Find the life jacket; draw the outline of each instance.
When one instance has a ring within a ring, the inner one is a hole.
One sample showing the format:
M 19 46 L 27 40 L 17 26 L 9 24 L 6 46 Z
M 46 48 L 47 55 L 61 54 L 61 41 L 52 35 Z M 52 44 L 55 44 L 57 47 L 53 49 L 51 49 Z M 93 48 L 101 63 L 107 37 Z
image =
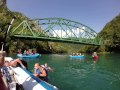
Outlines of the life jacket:
M 34 69 L 34 74 L 41 74 L 41 71 L 38 69 Z
M 48 67 L 47 69 L 44 65 L 40 65 L 42 66 L 42 69 L 43 67 L 46 72 L 47 77 L 48 75 Z
M 45 69 L 46 75 L 45 77 L 40 77 L 42 76 L 38 77 L 44 81 L 48 82 L 48 71 L 44 68 L 43 67 L 44 71 Z
M 92 57 L 96 60 L 98 60 L 98 56 L 96 55 L 95 55 Z

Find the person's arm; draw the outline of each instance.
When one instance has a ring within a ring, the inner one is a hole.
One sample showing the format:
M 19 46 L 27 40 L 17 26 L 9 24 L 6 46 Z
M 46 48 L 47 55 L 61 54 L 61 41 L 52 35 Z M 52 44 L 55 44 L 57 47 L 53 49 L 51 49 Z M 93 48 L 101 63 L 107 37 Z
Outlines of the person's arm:
M 45 77 L 46 75 L 46 71 L 43 69 L 41 74 L 40 75 L 41 77 Z
M 16 59 L 15 61 L 19 63 L 23 68 L 26 68 L 22 63 L 20 59 Z
M 40 75 L 38 74 L 32 74 L 37 77 Z
M 53 72 L 53 69 L 50 67 L 48 67 L 48 70 Z

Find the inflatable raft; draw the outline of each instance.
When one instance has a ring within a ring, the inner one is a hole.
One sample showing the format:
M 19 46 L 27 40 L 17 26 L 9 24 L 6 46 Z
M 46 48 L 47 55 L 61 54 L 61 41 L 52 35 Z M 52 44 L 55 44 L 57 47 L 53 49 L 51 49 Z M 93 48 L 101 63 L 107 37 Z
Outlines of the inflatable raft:
M 37 53 L 36 54 L 26 55 L 22 54 L 18 54 L 16 55 L 20 58 L 37 58 L 42 55 Z
M 27 70 L 21 67 L 10 67 L 14 73 L 14 76 L 18 84 L 19 83 L 21 86 L 22 84 L 23 89 L 21 90 L 25 89 L 23 90 L 58 90 L 58 88 L 57 87 L 50 84 L 44 81 L 43 81 L 40 79 L 36 77 L 31 73 Z M 8 57 L 4 59 L 10 59 L 10 60 L 6 60 L 8 61 L 12 60 L 11 59 L 11 56 L 10 58 Z M 14 90 L 16 89 L 12 89 L 10 90 Z M 12 88 L 14 88 L 13 85 Z
M 84 55 L 74 56 L 70 55 L 71 58 L 84 58 Z

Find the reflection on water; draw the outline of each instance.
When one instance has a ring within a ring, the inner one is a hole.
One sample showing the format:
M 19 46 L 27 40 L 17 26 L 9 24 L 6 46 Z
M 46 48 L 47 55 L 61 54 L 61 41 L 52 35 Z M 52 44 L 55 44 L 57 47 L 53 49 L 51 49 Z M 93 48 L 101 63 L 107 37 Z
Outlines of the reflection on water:
M 83 58 L 76 59 L 71 58 L 67 55 L 60 55 L 57 54 L 53 55 L 43 55 L 38 59 L 31 60 L 27 60 L 29 67 L 28 67 L 31 72 L 33 69 L 33 67 L 36 62 L 40 62 L 40 64 L 43 64 L 47 62 L 54 70 L 54 72 L 50 72 L 49 75 L 49 82 L 56 86 L 61 90 L 120 90 L 120 59 L 119 61 L 120 56 L 119 54 L 103 55 L 99 55 L 99 59 L 98 62 L 94 63 L 92 59 L 91 55 L 85 55 L 85 57 Z

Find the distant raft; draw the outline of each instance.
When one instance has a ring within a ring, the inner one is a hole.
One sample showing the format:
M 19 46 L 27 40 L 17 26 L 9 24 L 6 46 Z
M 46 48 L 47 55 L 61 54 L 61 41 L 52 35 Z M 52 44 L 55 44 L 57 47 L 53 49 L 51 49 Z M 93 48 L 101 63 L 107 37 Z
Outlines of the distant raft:
M 84 55 L 77 55 L 79 56 L 75 55 L 75 56 L 70 55 L 71 58 L 84 58 Z
M 20 58 L 37 58 L 41 56 L 41 54 L 37 53 L 35 54 L 26 55 L 22 54 L 18 54 L 16 55 Z

